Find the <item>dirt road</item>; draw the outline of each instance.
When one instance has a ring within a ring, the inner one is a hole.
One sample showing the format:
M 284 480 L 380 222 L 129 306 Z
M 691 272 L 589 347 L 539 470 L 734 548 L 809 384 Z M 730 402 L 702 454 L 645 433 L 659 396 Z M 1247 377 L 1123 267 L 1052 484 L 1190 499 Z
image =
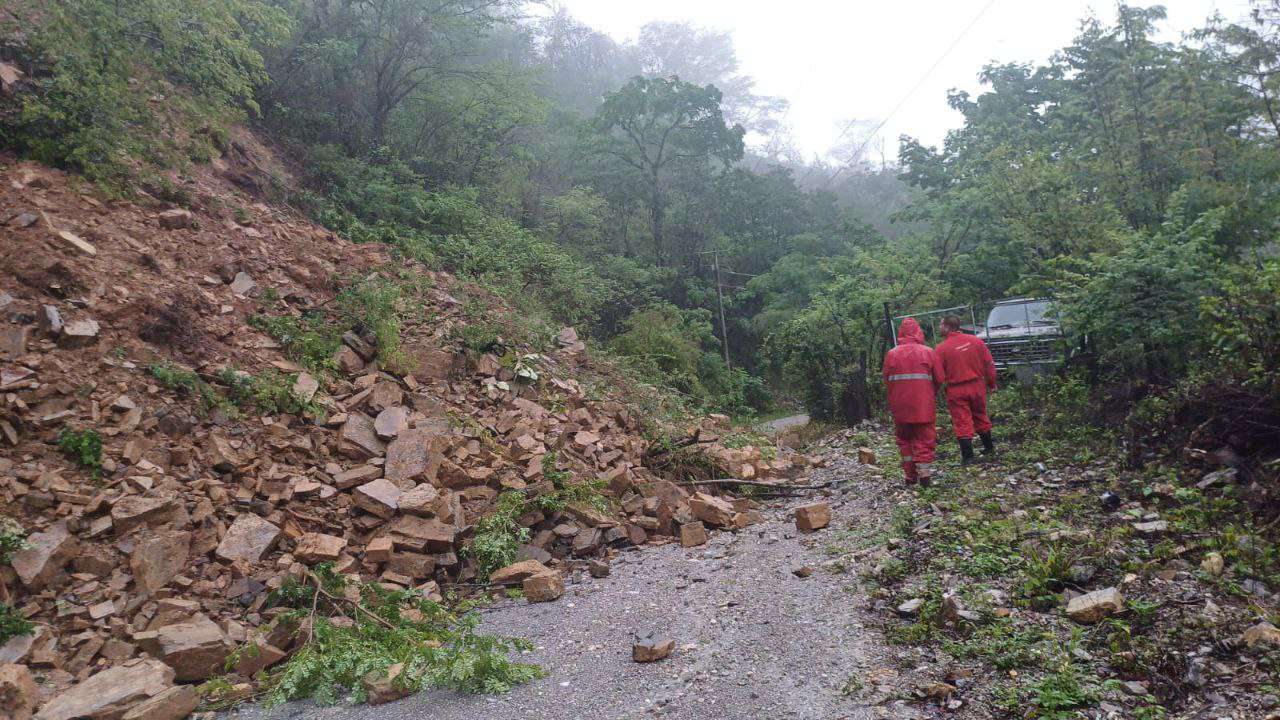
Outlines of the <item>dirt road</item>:
M 491 720 L 496 717 L 571 719 L 582 718 L 792 718 L 815 719 L 912 718 L 920 715 L 885 693 L 864 692 L 864 679 L 883 664 L 879 635 L 867 627 L 867 601 L 854 580 L 823 551 L 851 527 L 882 522 L 888 514 L 885 494 L 856 490 L 866 468 L 844 459 L 817 476 L 833 473 L 847 481 L 850 490 L 828 494 L 835 516 L 832 527 L 810 535 L 797 534 L 788 510 L 803 500 L 779 502 L 766 509 L 767 522 L 736 533 L 717 533 L 706 547 L 686 549 L 676 544 L 623 554 L 614 561 L 611 576 L 598 580 L 581 575 L 562 600 L 547 605 L 513 601 L 488 610 L 482 623 L 487 632 L 526 637 L 537 647 L 526 659 L 543 665 L 549 676 L 498 698 L 430 692 L 382 707 L 319 707 L 301 702 L 269 712 L 246 708 L 226 717 L 241 720 L 272 718 L 325 718 L 331 720 Z M 633 635 L 653 630 L 676 639 L 678 649 L 669 659 L 653 664 L 635 664 L 630 658 Z M 793 571 L 812 567 L 811 577 L 798 577 Z

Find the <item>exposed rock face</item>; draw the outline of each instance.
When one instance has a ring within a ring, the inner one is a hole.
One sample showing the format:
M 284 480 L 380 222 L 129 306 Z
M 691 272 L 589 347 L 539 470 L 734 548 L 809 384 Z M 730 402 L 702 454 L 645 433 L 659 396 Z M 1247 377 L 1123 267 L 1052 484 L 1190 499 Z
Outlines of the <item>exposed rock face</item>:
M 145 658 L 124 663 L 95 674 L 51 699 L 36 714 L 36 720 L 119 720 L 131 706 L 165 691 L 173 685 L 174 670 L 159 660 Z
M 257 562 L 273 548 L 280 535 L 280 528 L 256 515 L 247 513 L 238 516 L 216 549 L 217 557 L 228 562 L 240 561 Z

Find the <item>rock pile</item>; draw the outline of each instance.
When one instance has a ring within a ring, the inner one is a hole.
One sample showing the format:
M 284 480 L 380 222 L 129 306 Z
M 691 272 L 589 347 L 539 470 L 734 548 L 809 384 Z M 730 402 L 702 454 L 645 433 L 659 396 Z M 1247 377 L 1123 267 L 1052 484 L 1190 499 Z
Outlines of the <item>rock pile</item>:
M 442 586 L 481 579 L 467 549 L 476 524 L 506 491 L 536 498 L 585 482 L 598 485 L 610 508 L 570 501 L 559 511 L 526 510 L 517 521 L 530 532 L 516 565 L 497 571 L 490 582 L 520 586 L 529 601 L 555 601 L 577 569 L 607 575 L 609 557 L 622 549 L 657 542 L 705 543 L 707 528 L 736 529 L 761 521 L 753 502 L 687 490 L 652 471 L 640 416 L 617 395 L 583 388 L 594 371 L 585 347 L 569 327 L 558 335 L 554 353 L 536 356 L 536 382 L 494 354 L 466 352 L 451 333 L 468 321 L 452 292 L 477 292 L 444 274 L 421 271 L 432 282 L 425 322 L 405 329 L 398 364 L 377 356 L 373 335 L 345 334 L 323 377 L 288 361 L 273 338 L 247 323 L 267 287 L 287 308 L 322 307 L 332 298 L 331 275 L 374 272 L 385 259 L 375 247 L 347 244 L 322 229 L 241 196 L 209 168 L 200 179 L 193 208 L 158 211 L 125 201 L 106 203 L 74 191 L 59 173 L 31 165 L 8 166 L 0 201 L 0 227 L 29 251 L 0 259 L 0 506 L 28 532 L 28 545 L 0 570 L 0 595 L 39 628 L 0 646 L 0 715 L 53 720 L 76 718 L 181 718 L 195 707 L 189 684 L 219 674 L 236 646 L 253 643 L 235 670 L 244 679 L 286 657 L 295 641 L 273 624 L 267 593 L 321 561 L 350 576 L 439 595 Z M 242 367 L 286 373 L 291 396 L 321 413 L 232 416 L 217 407 L 202 407 L 198 392 L 162 386 L 146 367 L 177 358 L 206 381 Z M 768 457 L 757 447 L 727 447 L 728 418 L 712 417 L 685 432 L 689 441 L 728 477 L 786 484 L 813 462 L 804 456 Z M 100 458 L 59 451 L 59 439 L 88 430 L 101 442 Z M 250 207 L 252 219 L 217 217 L 200 207 Z M 62 230 L 87 240 L 94 254 L 66 243 Z

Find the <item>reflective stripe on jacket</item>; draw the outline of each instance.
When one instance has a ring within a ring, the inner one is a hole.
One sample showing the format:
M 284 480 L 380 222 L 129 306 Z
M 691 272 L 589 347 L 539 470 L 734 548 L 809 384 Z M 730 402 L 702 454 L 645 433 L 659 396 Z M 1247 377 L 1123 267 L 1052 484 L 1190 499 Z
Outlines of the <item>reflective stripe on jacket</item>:
M 935 391 L 942 385 L 941 369 L 933 350 L 924 344 L 924 336 L 917 322 L 911 318 L 906 318 L 902 323 L 899 335 L 899 345 L 888 352 L 884 360 L 882 374 L 887 390 L 889 408 L 897 423 L 933 423 L 936 417 Z

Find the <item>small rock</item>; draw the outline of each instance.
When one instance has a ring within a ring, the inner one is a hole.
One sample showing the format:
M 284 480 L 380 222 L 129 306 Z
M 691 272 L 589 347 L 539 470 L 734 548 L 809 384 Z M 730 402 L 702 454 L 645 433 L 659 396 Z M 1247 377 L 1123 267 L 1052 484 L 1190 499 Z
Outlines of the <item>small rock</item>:
M 298 375 L 292 388 L 292 393 L 295 398 L 303 403 L 307 403 L 311 401 L 319 390 L 319 381 L 310 374 L 303 372 Z
M 352 494 L 352 499 L 356 506 L 378 517 L 389 518 L 393 516 L 398 508 L 398 500 L 403 493 L 397 486 L 383 477 L 357 487 Z
M 1265 621 L 1256 624 L 1245 630 L 1241 637 L 1241 642 L 1251 649 L 1261 645 L 1268 645 L 1275 646 L 1280 645 L 1280 630 L 1270 623 Z
M 1210 552 L 1205 555 L 1200 564 L 1201 569 L 1208 574 L 1215 576 L 1221 575 L 1224 570 L 1224 558 L 1219 552 Z
M 549 570 L 527 578 L 523 581 L 522 588 L 525 597 L 531 602 L 544 602 L 556 600 L 563 596 L 565 590 L 562 576 L 557 570 Z
M 122 716 L 121 720 L 184 720 L 199 706 L 200 698 L 195 685 L 177 685 L 167 689 L 131 708 Z
M 24 585 L 32 591 L 37 591 L 49 585 L 61 575 L 64 567 L 74 558 L 78 546 L 75 538 L 68 529 L 66 521 L 59 521 L 44 531 L 30 535 L 27 540 L 28 547 L 13 554 L 11 560 L 12 567 Z
M 865 447 L 859 447 L 857 451 L 858 459 L 859 463 L 862 464 L 872 465 L 876 464 L 877 458 L 876 452 L 873 449 Z
M 82 319 L 66 323 L 59 339 L 59 345 L 66 347 L 79 347 L 88 345 L 96 342 L 100 331 L 99 323 L 91 319 Z
M 374 420 L 375 433 L 384 440 L 392 440 L 408 427 L 408 411 L 405 407 L 396 406 L 383 409 Z
M 256 563 L 272 550 L 280 535 L 280 528 L 253 513 L 244 513 L 237 517 L 216 549 L 215 553 L 217 557 L 227 562 L 242 560 L 252 563 Z
M 321 562 L 330 562 L 338 560 L 347 544 L 347 540 L 341 537 L 313 532 L 304 534 L 293 551 L 293 555 L 299 560 L 308 564 L 313 564 Z
M 59 238 L 80 252 L 91 257 L 97 255 L 97 251 L 94 245 L 84 240 L 77 235 L 67 230 L 61 230 L 57 232 Z
M 1111 587 L 1094 591 L 1072 598 L 1067 607 L 1067 614 L 1072 620 L 1084 624 L 1096 623 L 1104 618 L 1121 610 L 1124 606 L 1123 597 L 1116 587 Z
M 233 649 L 218 625 L 204 615 L 198 615 L 193 619 L 160 628 L 157 637 L 161 657 L 167 665 L 173 668 L 177 681 L 188 682 L 203 680 L 221 671 L 223 664 Z
M 699 521 L 682 524 L 680 530 L 680 538 L 682 546 L 686 548 L 700 546 L 706 543 L 708 540 L 707 532 L 703 523 Z
M 1134 529 L 1141 533 L 1148 535 L 1153 535 L 1167 532 L 1169 525 L 1167 521 L 1161 520 L 1154 520 L 1154 521 L 1135 523 L 1133 525 Z
M 814 567 L 806 565 L 792 570 L 792 574 L 800 578 L 808 578 L 814 573 Z
M 526 560 L 509 565 L 493 572 L 490 576 L 490 582 L 496 584 L 522 583 L 528 578 L 550 570 L 542 563 L 535 560 Z
M 688 500 L 689 509 L 697 519 L 709 525 L 720 527 L 726 527 L 732 524 L 735 511 L 730 503 L 720 498 L 701 492 L 695 492 Z
M 0 716 L 9 720 L 30 720 L 39 698 L 37 686 L 28 668 L 22 665 L 12 664 L 2 664 L 0 668 Z
M 802 532 L 810 533 L 827 526 L 831 519 L 830 508 L 826 502 L 817 502 L 795 508 L 795 520 L 796 528 Z
M 607 577 L 611 574 L 611 566 L 607 562 L 597 559 L 592 559 L 588 561 L 588 573 L 594 578 L 599 579 Z
M 924 599 L 920 598 L 912 598 L 902 603 L 896 608 L 896 612 L 900 615 L 907 617 L 915 616 L 924 604 Z
M 235 295 L 247 295 L 257 287 L 256 283 L 251 276 L 242 271 L 237 273 L 230 285 L 231 292 Z
M 171 209 L 161 212 L 158 217 L 159 223 L 163 229 L 172 230 L 188 228 L 194 227 L 195 223 L 194 215 L 189 211 L 182 209 Z
M 385 675 L 371 673 L 363 679 L 363 685 L 370 705 L 380 705 L 404 698 L 410 694 L 411 690 L 400 686 L 395 682 L 402 673 L 405 667 L 401 662 L 390 666 Z
M 644 638 L 638 640 L 634 643 L 632 656 L 634 662 L 641 663 L 655 662 L 664 659 L 669 656 L 676 646 L 673 638 L 661 638 L 652 634 Z

